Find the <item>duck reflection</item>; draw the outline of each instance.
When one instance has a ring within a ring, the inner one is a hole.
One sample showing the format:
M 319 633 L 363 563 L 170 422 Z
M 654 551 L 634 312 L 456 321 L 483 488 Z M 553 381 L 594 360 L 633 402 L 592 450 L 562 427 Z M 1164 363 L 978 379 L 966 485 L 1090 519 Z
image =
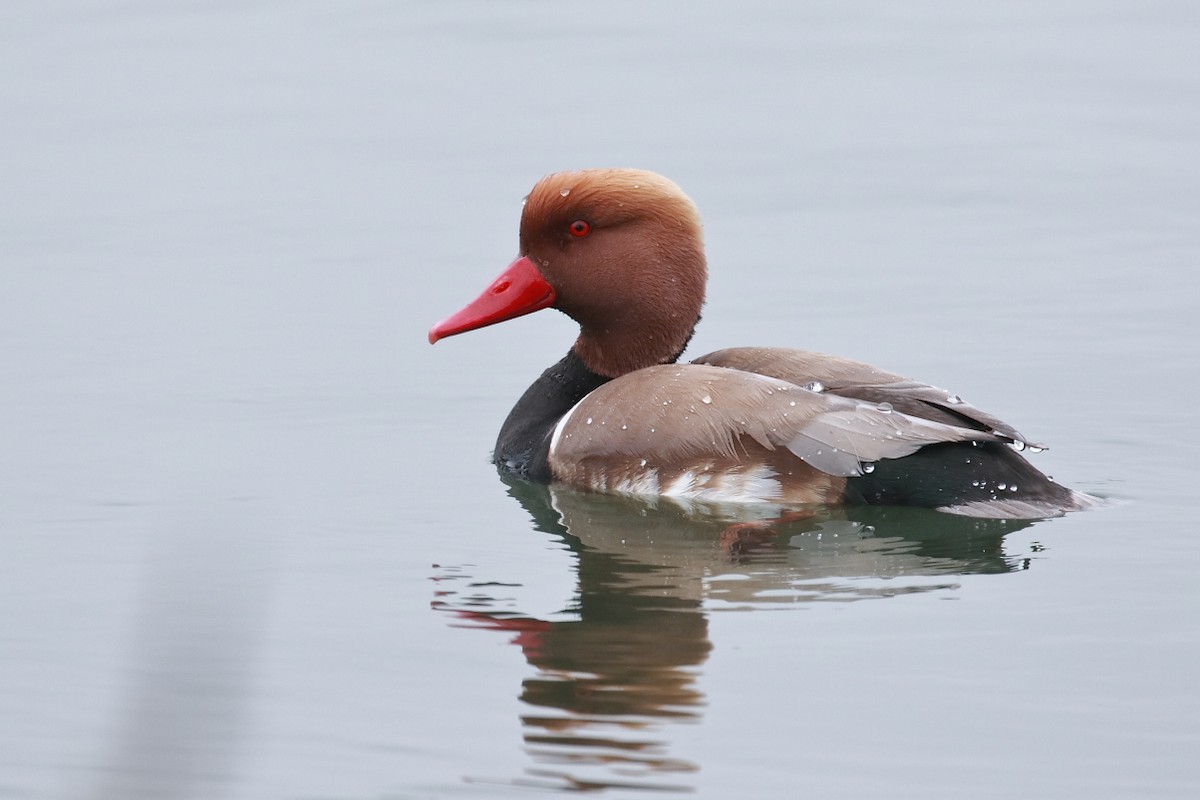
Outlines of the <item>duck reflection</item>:
M 521 717 L 527 751 L 535 763 L 516 784 L 551 789 L 629 788 L 689 791 L 682 777 L 699 766 L 668 754 L 662 725 L 700 721 L 704 698 L 695 681 L 711 649 L 707 613 L 725 608 L 762 608 L 955 589 L 956 575 L 1007 572 L 1029 567 L 1028 559 L 1005 556 L 1002 537 L 1033 521 L 972 519 L 914 508 L 818 508 L 781 515 L 779 509 L 759 508 L 760 519 L 746 520 L 747 509 L 681 504 L 662 498 L 637 498 L 592 494 L 507 480 L 509 493 L 530 513 L 537 529 L 560 538 L 577 556 L 577 588 L 569 619 L 545 620 L 515 612 L 501 599 L 486 596 L 488 583 L 472 582 L 470 596 L 456 592 L 443 573 L 435 608 L 455 614 L 456 624 L 510 632 L 537 674 L 522 683 L 521 699 L 531 709 Z

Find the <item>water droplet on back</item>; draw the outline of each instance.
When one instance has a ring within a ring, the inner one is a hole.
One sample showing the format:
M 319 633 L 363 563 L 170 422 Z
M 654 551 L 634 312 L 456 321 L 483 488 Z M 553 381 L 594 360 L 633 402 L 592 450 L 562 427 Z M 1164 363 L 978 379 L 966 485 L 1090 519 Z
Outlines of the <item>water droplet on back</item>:
M 706 395 L 701 398 L 701 402 L 705 404 L 711 404 L 712 400 L 711 396 L 707 395 Z
M 824 391 L 825 387 L 823 383 L 819 381 L 811 381 L 802 385 L 802 388 L 816 393 L 820 393 Z
M 946 401 L 949 404 L 961 404 L 963 401 L 961 397 L 955 394 L 951 394 L 947 396 Z
M 883 402 L 878 404 L 877 409 L 881 412 L 885 413 L 889 413 L 893 410 L 893 406 L 887 402 Z
M 862 463 L 861 467 L 864 474 L 869 474 L 875 470 L 875 464 L 871 463 Z

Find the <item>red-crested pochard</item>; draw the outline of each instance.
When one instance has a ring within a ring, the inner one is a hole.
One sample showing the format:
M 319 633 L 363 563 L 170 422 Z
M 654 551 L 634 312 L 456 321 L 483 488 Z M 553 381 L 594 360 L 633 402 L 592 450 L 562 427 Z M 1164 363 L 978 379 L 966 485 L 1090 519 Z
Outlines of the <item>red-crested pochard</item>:
M 580 323 L 580 335 L 565 357 L 542 374 L 517 402 L 500 431 L 493 460 L 502 469 L 534 482 L 558 482 L 583 489 L 731 502 L 912 505 L 983 517 L 1045 517 L 1085 507 L 1091 498 L 1051 481 L 1015 450 L 1042 450 L 1007 424 L 942 389 L 858 362 L 803 350 L 755 347 L 720 350 L 683 364 L 677 363 L 700 317 L 707 275 L 700 217 L 693 203 L 676 184 L 655 173 L 630 169 L 597 169 L 551 174 L 538 182 L 526 199 L 521 220 L 518 257 L 475 301 L 430 329 L 430 342 L 553 306 Z

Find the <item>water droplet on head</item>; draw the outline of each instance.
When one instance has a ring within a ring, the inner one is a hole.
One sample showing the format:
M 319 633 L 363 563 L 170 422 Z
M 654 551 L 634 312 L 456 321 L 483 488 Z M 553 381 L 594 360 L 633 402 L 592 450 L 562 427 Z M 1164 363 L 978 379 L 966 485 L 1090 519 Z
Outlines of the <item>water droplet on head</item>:
M 1030 453 L 1037 453 L 1044 452 L 1045 448 L 1034 445 L 1028 445 L 1028 450 L 1029 448 Z
M 706 395 L 701 398 L 701 402 L 705 404 L 712 404 L 712 399 L 710 395 Z
M 647 460 L 643 458 L 643 459 L 640 460 L 640 466 L 645 467 L 647 464 Z
M 590 417 L 586 419 L 586 424 L 590 425 L 591 423 L 592 425 L 593 419 Z
M 1015 440 L 1010 444 L 1015 450 L 1020 451 L 1025 450 L 1027 446 L 1025 442 L 1020 440 Z
M 560 195 L 564 197 L 565 197 L 569 195 L 571 190 L 568 188 L 564 188 L 560 189 Z
M 790 406 L 792 407 L 796 406 L 796 401 L 792 400 L 794 401 L 790 401 Z
M 802 388 L 817 393 L 823 392 L 825 388 L 824 384 L 819 381 L 811 381 L 802 385 Z
M 625 424 L 624 423 L 621 427 L 622 430 L 627 430 L 627 425 Z

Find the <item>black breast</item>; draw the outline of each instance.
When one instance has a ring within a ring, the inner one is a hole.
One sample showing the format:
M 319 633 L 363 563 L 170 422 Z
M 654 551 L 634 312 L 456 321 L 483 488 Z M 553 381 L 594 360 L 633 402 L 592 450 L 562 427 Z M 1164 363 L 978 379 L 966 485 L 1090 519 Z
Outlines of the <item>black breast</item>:
M 587 394 L 610 379 L 589 370 L 572 349 L 563 359 L 546 370 L 524 393 L 512 410 L 501 429 L 493 455 L 493 461 L 500 469 L 529 481 L 548 482 L 552 479 L 548 464 L 550 438 L 557 422 Z

